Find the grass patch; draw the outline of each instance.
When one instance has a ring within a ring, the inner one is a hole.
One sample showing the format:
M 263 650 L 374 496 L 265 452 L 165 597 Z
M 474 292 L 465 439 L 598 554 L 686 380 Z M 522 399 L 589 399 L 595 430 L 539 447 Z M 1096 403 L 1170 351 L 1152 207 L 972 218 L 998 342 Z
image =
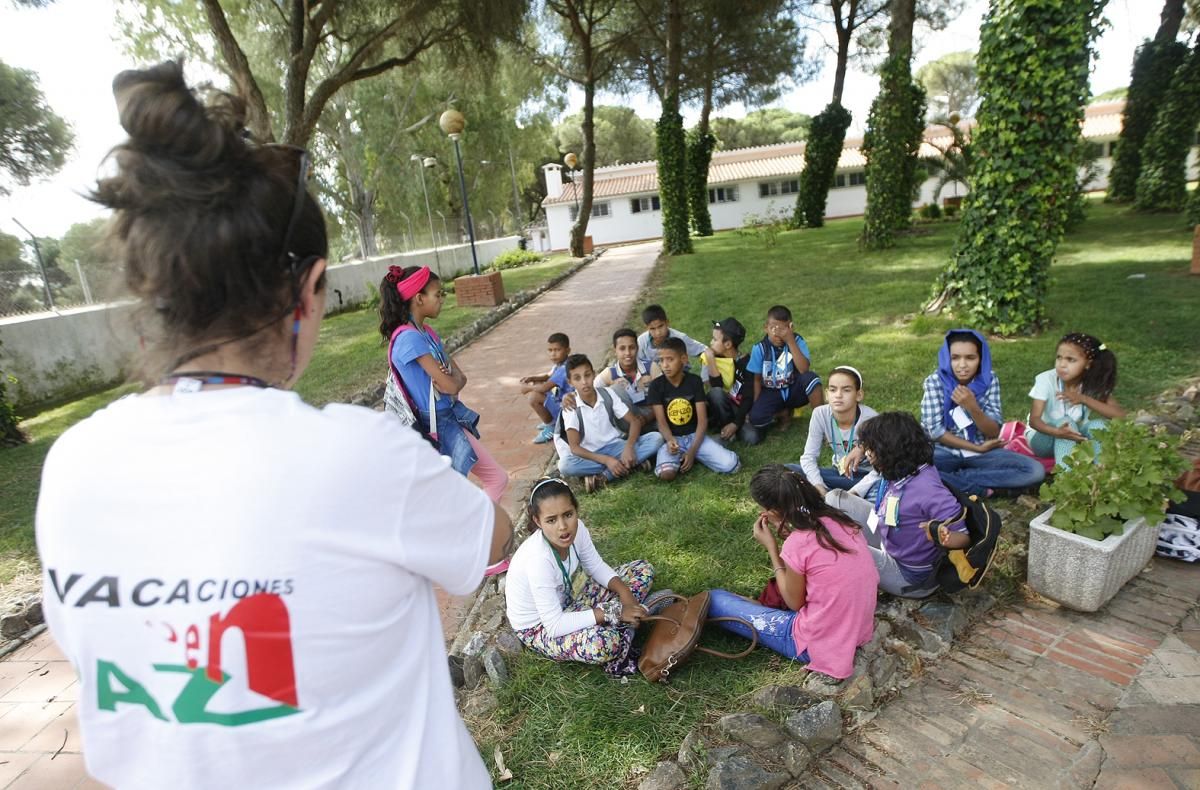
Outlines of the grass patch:
M 733 314 L 750 329 L 749 344 L 760 338 L 768 305 L 788 304 L 822 375 L 838 364 L 852 364 L 864 373 L 867 403 L 879 410 L 902 409 L 917 413 L 924 377 L 933 371 L 942 334 L 956 322 L 944 317 L 914 316 L 948 257 L 958 227 L 952 223 L 931 224 L 889 251 L 863 252 L 857 248 L 861 219 L 830 222 L 824 229 L 783 232 L 770 248 L 730 233 L 694 240 L 697 253 L 665 261 L 653 275 L 646 298 L 666 306 L 674 327 L 707 341 L 712 320 Z M 514 681 L 498 693 L 500 707 L 477 732 L 485 756 L 499 744 L 520 788 L 622 788 L 677 748 L 690 728 L 737 709 L 760 686 L 797 680 L 803 674 L 765 649 L 738 663 L 700 655 L 675 674 L 672 686 L 652 686 L 635 677 L 625 684 L 607 679 L 598 668 L 557 664 L 526 654 L 511 664 Z M 1034 375 L 1052 366 L 1056 340 L 1067 331 L 1084 331 L 1102 338 L 1119 358 L 1121 374 L 1115 397 L 1135 409 L 1167 387 L 1200 369 L 1199 278 L 1187 276 L 1192 241 L 1178 216 L 1143 216 L 1094 202 L 1087 222 L 1060 246 L 1047 305 L 1053 324 L 1039 336 L 992 341 L 993 363 L 1003 387 L 1006 418 L 1024 418 Z M 583 499 L 580 509 L 606 559 L 614 565 L 641 557 L 656 565 L 656 584 L 685 594 L 717 586 L 753 596 L 770 576 L 767 558 L 749 534 L 755 511 L 746 491 L 751 473 L 765 463 L 798 461 L 807 431 L 807 417 L 754 449 L 735 444 L 745 467 L 735 476 L 718 476 L 700 468 L 673 484 L 660 484 L 643 475 Z M 1026 527 L 1020 507 L 1005 520 L 1000 562 L 988 580 L 1001 595 L 1023 581 Z M 703 643 L 731 649 L 739 641 L 709 628 Z M 635 327 L 641 303 L 630 314 Z
M 0 451 L 0 586 L 13 578 L 16 574 L 37 567 L 33 522 L 42 466 L 51 445 L 70 426 L 122 396 L 139 391 L 138 384 L 126 384 L 44 410 L 20 422 L 31 441 L 25 445 Z M 378 331 L 379 317 L 374 310 L 356 310 L 333 316 L 323 321 L 313 360 L 295 389 L 308 402 L 318 406 L 343 401 L 382 379 L 386 371 L 385 351 Z M 535 287 L 563 273 L 574 262 L 568 255 L 555 255 L 542 262 L 503 273 L 507 293 L 512 294 Z M 446 337 L 485 313 L 489 308 L 458 308 L 451 297 L 434 327 Z

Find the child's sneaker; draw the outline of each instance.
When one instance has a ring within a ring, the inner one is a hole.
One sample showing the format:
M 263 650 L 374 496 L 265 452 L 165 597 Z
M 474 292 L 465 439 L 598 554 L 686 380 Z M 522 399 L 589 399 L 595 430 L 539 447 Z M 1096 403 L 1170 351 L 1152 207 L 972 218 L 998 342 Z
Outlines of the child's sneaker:
M 603 474 L 597 474 L 595 475 L 588 475 L 583 478 L 586 493 L 591 494 L 596 492 L 605 487 L 607 480 Z
M 648 458 L 638 465 L 638 469 L 648 473 L 653 473 L 655 466 L 655 458 Z
M 553 423 L 546 423 L 541 425 L 539 432 L 532 442 L 536 444 L 541 444 L 549 442 L 553 439 L 554 431 L 554 427 Z
M 510 562 L 510 558 L 506 558 L 492 565 L 486 566 L 484 576 L 486 577 L 494 576 L 505 572 L 509 568 Z
M 671 589 L 664 589 L 652 593 L 645 601 L 643 605 L 651 615 L 656 615 L 660 613 L 671 604 L 675 602 L 675 595 Z

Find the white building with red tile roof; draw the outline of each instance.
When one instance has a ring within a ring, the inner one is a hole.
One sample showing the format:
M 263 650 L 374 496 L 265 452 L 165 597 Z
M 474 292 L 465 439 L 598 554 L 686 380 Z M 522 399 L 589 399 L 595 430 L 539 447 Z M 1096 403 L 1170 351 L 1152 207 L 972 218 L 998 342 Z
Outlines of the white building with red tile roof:
M 741 227 L 749 216 L 791 216 L 803 165 L 804 141 L 714 152 L 708 174 L 709 207 L 715 231 Z M 587 233 L 597 245 L 659 238 L 661 231 L 656 162 L 650 161 L 597 168 L 594 174 L 593 205 Z M 834 185 L 827 196 L 826 217 L 831 218 L 863 215 L 866 206 L 865 160 L 859 139 L 847 139 L 838 163 Z M 581 183 L 562 183 L 562 165 L 552 163 L 544 166 L 548 194 L 544 201 L 551 249 L 566 249 L 577 209 L 576 189 Z M 1096 191 L 1106 187 L 1113 146 L 1120 132 L 1123 101 L 1089 105 L 1082 129 L 1083 138 L 1099 146 L 1098 175 L 1088 186 Z M 953 140 L 945 127 L 929 127 L 920 151 L 921 158 L 936 158 Z M 916 206 L 932 202 L 936 179 L 930 178 L 923 183 Z M 942 198 L 966 193 L 965 183 L 945 187 Z M 1188 172 L 1194 173 L 1196 156 L 1194 146 Z

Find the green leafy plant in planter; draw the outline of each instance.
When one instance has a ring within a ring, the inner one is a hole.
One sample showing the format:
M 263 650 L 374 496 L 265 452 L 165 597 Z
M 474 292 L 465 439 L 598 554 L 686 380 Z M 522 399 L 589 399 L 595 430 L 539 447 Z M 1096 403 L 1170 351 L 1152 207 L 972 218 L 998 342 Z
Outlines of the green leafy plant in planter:
M 1099 541 L 1111 534 L 1123 534 L 1125 522 L 1144 518 L 1149 526 L 1161 522 L 1168 501 L 1180 501 L 1183 495 L 1172 483 L 1189 466 L 1179 453 L 1181 439 L 1128 420 L 1113 420 L 1097 436 L 1100 446 L 1099 454 L 1094 454 L 1091 442 L 1080 442 L 1063 461 L 1069 468 L 1057 472 L 1052 483 L 1043 487 L 1043 497 L 1055 505 L 1049 522 L 1055 528 Z

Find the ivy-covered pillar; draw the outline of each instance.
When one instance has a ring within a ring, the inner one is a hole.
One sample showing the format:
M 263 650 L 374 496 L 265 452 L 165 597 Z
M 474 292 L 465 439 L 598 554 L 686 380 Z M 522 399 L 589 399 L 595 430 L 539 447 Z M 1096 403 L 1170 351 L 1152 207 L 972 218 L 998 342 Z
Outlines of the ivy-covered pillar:
M 687 254 L 693 251 L 689 234 L 686 159 L 686 144 L 682 118 L 679 112 L 679 98 L 677 92 L 670 92 L 663 98 L 662 113 L 656 125 L 656 142 L 659 191 L 663 232 L 663 252 L 670 255 Z
M 1105 0 L 993 0 L 981 28 L 978 59 L 979 90 L 983 98 L 973 148 L 975 161 L 953 258 L 939 280 L 938 289 L 961 322 L 985 331 L 1007 334 L 1030 332 L 1041 326 L 1045 317 L 1044 303 L 1051 261 L 1065 229 L 1077 165 L 1076 146 L 1088 96 L 1089 62 Z
M 851 119 L 851 113 L 834 100 L 823 111 L 812 119 L 804 156 L 805 165 L 799 179 L 799 189 L 792 223 L 793 227 L 819 228 L 824 224 L 825 208 L 829 190 L 832 186 L 837 165 Z
M 924 129 L 925 91 L 911 79 L 910 59 L 907 50 L 888 57 L 881 70 L 881 89 L 871 107 L 863 148 L 867 163 L 865 174 L 867 198 L 861 243 L 865 248 L 878 249 L 894 246 L 896 234 L 911 227 L 912 205 L 918 186 L 918 154 Z
M 1154 119 L 1141 151 L 1142 164 L 1136 183 L 1134 206 L 1137 210 L 1147 212 L 1177 212 L 1183 210 L 1187 201 L 1187 182 L 1186 163 L 1200 116 L 1200 42 L 1176 69 Z
M 716 143 L 716 137 L 708 132 L 703 132 L 698 128 L 687 131 L 686 138 L 686 153 L 687 189 L 691 227 L 697 236 L 711 236 L 713 232 L 711 217 L 708 206 L 707 176 L 713 150 Z
M 1108 177 L 1107 200 L 1115 202 L 1130 202 L 1135 198 L 1137 180 L 1142 166 L 1142 148 L 1175 71 L 1185 58 L 1188 49 L 1184 44 L 1172 41 L 1147 41 L 1140 46 L 1135 54 L 1130 83 L 1122 116 L 1122 126 L 1113 156 L 1113 165 Z

